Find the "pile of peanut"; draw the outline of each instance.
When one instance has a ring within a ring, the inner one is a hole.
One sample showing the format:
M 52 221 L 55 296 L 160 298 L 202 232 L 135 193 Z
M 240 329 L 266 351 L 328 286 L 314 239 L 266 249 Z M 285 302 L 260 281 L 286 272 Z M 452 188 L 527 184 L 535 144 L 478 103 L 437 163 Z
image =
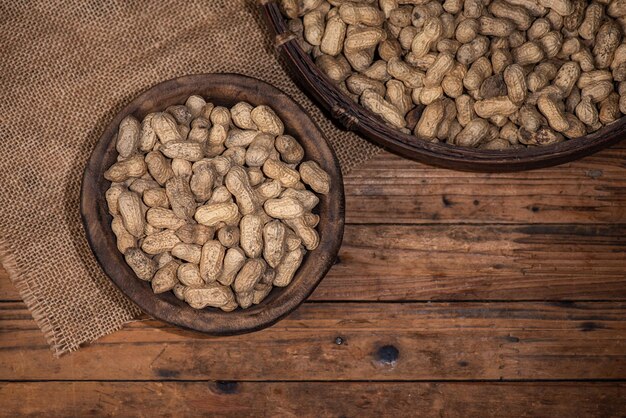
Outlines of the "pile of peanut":
M 112 182 L 106 197 L 118 248 L 139 279 L 151 282 L 154 294 L 170 291 L 196 309 L 213 307 L 228 311 L 260 303 L 274 287 L 289 286 L 307 250 L 313 250 L 319 245 L 319 236 L 315 229 L 320 217 L 312 212 L 320 201 L 315 193 L 328 194 L 330 186 L 330 176 L 314 161 L 303 161 L 304 150 L 294 137 L 285 134 L 283 123 L 271 108 L 263 105 L 256 107 L 241 101 L 230 109 L 207 102 L 200 96 L 190 96 L 184 105 L 171 106 L 163 112 L 149 114 L 140 122 L 130 115 L 120 122 L 116 143 L 119 159 L 103 175 Z
M 282 13 L 289 18 L 288 27 L 298 38 L 303 49 L 313 57 L 317 66 L 345 93 L 395 128 L 424 140 L 461 146 L 496 150 L 553 144 L 569 138 L 581 137 L 617 120 L 626 112 L 626 43 L 622 43 L 626 25 L 626 0 L 444 0 L 281 0 Z

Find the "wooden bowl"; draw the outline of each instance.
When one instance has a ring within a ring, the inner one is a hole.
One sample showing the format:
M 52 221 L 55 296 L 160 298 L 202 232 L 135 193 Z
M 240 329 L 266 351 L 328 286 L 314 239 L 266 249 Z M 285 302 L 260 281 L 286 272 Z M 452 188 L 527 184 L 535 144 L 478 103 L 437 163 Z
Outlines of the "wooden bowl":
M 345 129 L 355 131 L 364 137 L 402 156 L 428 164 L 459 170 L 493 172 L 503 172 L 527 170 L 560 164 L 589 155 L 626 138 L 626 117 L 590 135 L 558 143 L 550 146 L 498 151 L 466 148 L 443 144 L 435 144 L 398 131 L 384 123 L 378 116 L 352 101 L 348 96 L 338 89 L 324 73 L 318 69 L 309 55 L 304 52 L 293 35 L 288 29 L 278 6 L 278 0 L 266 0 L 261 2 L 267 22 L 276 35 L 276 46 L 289 68 L 292 77 L 306 93 L 333 117 Z
M 81 213 L 88 241 L 94 254 L 105 272 L 122 291 L 127 296 L 149 315 L 175 325 L 215 335 L 228 335 L 254 331 L 271 325 L 292 311 L 310 295 L 333 264 L 342 241 L 344 226 L 344 192 L 341 172 L 335 154 L 316 125 L 299 105 L 281 91 L 257 79 L 234 74 L 202 74 L 181 77 L 158 84 L 137 97 L 114 118 L 103 133 L 88 162 L 84 174 L 81 192 Z M 227 313 L 215 308 L 196 310 L 174 296 L 172 292 L 155 295 L 149 283 L 138 279 L 116 247 L 116 239 L 110 227 L 112 218 L 108 212 L 104 194 L 111 184 L 103 176 L 104 171 L 116 161 L 115 137 L 120 121 L 130 113 L 140 120 L 149 113 L 163 110 L 173 104 L 184 104 L 187 97 L 193 94 L 201 95 L 216 104 L 229 107 L 240 101 L 246 101 L 254 105 L 267 105 L 272 107 L 284 123 L 286 132 L 298 139 L 305 151 L 305 158 L 319 163 L 329 174 L 332 180 L 330 193 L 326 196 L 320 196 L 320 203 L 317 208 L 320 219 L 317 229 L 320 235 L 320 244 L 318 248 L 307 253 L 291 284 L 284 288 L 274 288 L 267 298 L 259 304 L 244 310 L 240 309 Z

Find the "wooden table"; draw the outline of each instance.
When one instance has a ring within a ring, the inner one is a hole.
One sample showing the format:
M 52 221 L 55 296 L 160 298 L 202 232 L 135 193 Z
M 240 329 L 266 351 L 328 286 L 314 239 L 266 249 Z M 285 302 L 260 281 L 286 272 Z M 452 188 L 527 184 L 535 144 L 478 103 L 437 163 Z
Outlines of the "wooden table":
M 307 303 L 270 329 L 239 337 L 210 338 L 145 318 L 56 361 L 4 272 L 0 280 L 0 415 L 41 414 L 48 416 L 128 415 L 337 416 L 581 416 L 618 416 L 626 414 L 626 143 L 573 164 L 522 174 L 469 174 L 431 168 L 384 153 L 346 177 L 347 223 L 344 244 L 336 265 Z

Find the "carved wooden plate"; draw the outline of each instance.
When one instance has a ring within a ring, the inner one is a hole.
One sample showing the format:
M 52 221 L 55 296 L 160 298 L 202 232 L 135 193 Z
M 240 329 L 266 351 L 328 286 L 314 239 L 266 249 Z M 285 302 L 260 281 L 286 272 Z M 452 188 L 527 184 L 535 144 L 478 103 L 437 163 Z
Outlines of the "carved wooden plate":
M 215 335 L 227 335 L 254 331 L 271 325 L 299 306 L 313 291 L 333 264 L 342 241 L 344 226 L 344 196 L 342 176 L 335 154 L 316 125 L 299 105 L 281 91 L 260 80 L 236 74 L 201 74 L 186 76 L 163 82 L 144 92 L 125 107 L 109 124 L 94 149 L 85 169 L 81 192 L 81 213 L 88 241 L 103 270 L 121 290 L 127 296 L 149 315 L 174 325 Z M 176 298 L 172 292 L 156 295 L 152 292 L 150 284 L 137 278 L 116 247 L 116 239 L 110 227 L 112 218 L 107 209 L 105 194 L 111 183 L 103 178 L 103 172 L 116 161 L 115 137 L 120 121 L 130 113 L 140 120 L 149 113 L 163 110 L 171 105 L 184 104 L 187 97 L 195 93 L 216 104 L 229 107 L 242 100 L 255 105 L 267 105 L 273 108 L 285 124 L 285 132 L 297 138 L 305 150 L 305 158 L 316 161 L 329 173 L 332 183 L 328 196 L 320 196 L 320 203 L 317 208 L 320 219 L 317 229 L 320 235 L 320 244 L 318 248 L 307 253 L 291 284 L 285 288 L 274 288 L 268 297 L 259 304 L 244 310 L 240 309 L 228 313 L 212 308 L 196 310 Z

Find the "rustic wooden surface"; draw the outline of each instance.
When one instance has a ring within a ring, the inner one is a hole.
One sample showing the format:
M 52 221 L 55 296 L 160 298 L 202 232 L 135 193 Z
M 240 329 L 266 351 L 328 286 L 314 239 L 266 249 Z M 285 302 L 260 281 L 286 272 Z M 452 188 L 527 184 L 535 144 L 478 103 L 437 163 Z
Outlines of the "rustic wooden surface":
M 346 233 L 338 261 L 308 302 L 274 327 L 252 334 L 233 337 L 210 337 L 177 329 L 146 317 L 61 359 L 55 359 L 3 270 L 0 275 L 0 416 L 44 415 L 53 416 L 120 415 L 124 416 L 201 415 L 252 416 L 624 416 L 626 409 L 626 144 L 564 166 L 517 174 L 471 174 L 435 169 L 384 153 L 345 178 L 347 202 Z

